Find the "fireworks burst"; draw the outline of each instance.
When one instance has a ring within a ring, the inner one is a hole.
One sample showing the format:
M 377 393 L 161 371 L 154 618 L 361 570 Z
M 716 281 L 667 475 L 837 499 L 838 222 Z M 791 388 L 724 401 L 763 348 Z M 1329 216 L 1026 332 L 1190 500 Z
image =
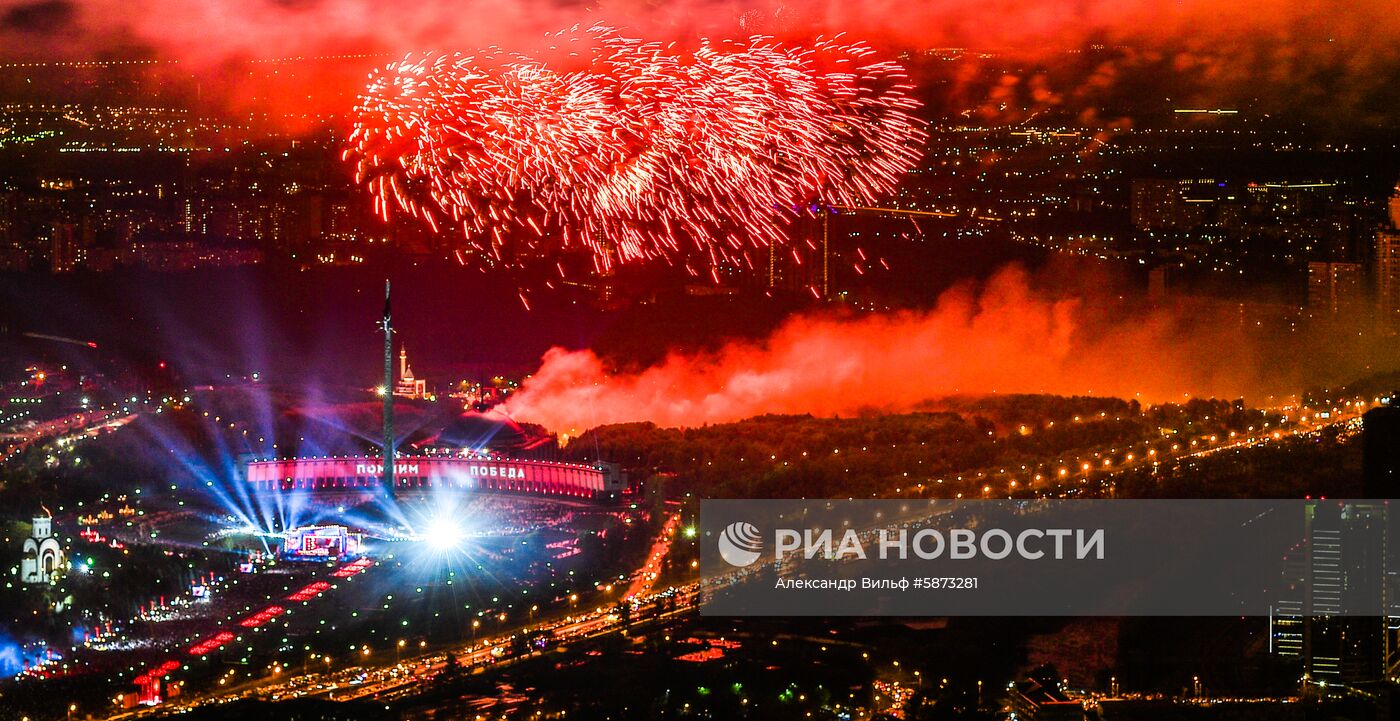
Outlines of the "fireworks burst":
M 808 48 L 787 47 L 760 36 L 745 42 L 702 42 L 693 51 L 625 37 L 610 28 L 557 36 L 581 67 L 563 72 L 529 57 L 492 50 L 478 54 L 411 56 L 375 72 L 355 111 L 356 124 L 345 153 L 384 219 L 396 208 L 439 230 L 460 231 L 466 244 L 507 263 L 554 248 L 586 248 L 599 269 L 650 258 L 703 258 L 713 267 L 722 262 L 747 262 L 749 252 L 787 241 L 791 218 L 819 205 L 855 205 L 889 192 L 916 161 L 923 138 L 906 74 L 896 63 L 875 59 L 869 46 L 822 39 Z

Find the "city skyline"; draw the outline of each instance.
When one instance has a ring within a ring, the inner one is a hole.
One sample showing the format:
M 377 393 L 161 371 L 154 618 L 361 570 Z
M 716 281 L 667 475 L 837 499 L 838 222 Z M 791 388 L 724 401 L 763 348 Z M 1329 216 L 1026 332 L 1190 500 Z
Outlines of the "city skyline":
M 0 721 L 146 718 L 967 720 L 1390 719 L 1400 687 L 1400 588 L 1390 529 L 1400 422 L 1400 16 L 1384 1 L 1220 4 L 1209 0 L 785 3 L 764 0 L 421 2 L 393 6 L 365 0 L 0 0 Z

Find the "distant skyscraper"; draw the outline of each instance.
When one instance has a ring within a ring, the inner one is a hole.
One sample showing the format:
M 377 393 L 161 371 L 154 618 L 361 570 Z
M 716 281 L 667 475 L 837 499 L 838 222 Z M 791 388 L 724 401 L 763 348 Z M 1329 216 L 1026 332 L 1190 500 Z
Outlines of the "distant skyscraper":
M 1162 180 L 1142 179 L 1132 181 L 1131 194 L 1131 212 L 1133 225 L 1140 230 L 1152 230 L 1176 227 L 1176 215 L 1181 203 L 1179 182 L 1172 180 Z
M 1308 262 L 1308 307 L 1315 314 L 1344 316 L 1349 319 L 1354 319 L 1364 312 L 1366 295 L 1365 290 L 1366 285 L 1363 267 L 1357 263 L 1333 262 Z
M 1377 234 L 1376 241 L 1375 258 L 1379 319 L 1390 328 L 1400 327 L 1400 229 L 1382 229 Z
M 1375 256 L 1374 261 L 1376 278 L 1378 317 L 1383 326 L 1393 330 L 1400 329 L 1400 186 L 1398 186 L 1388 202 L 1388 223 L 1377 232 L 1375 244 Z
M 77 227 L 74 223 L 55 222 L 50 230 L 50 265 L 52 273 L 62 273 L 74 271 L 81 263 L 84 258 L 85 250 L 81 243 Z
M 794 238 L 798 240 L 790 246 L 770 245 L 768 251 L 766 281 L 768 288 L 797 293 L 813 293 L 816 297 L 824 299 L 829 297 L 831 280 L 830 274 L 831 254 L 830 242 L 829 213 L 823 209 L 819 218 L 805 217 L 794 220 Z
M 1304 541 L 1283 558 L 1283 589 L 1271 620 L 1271 637 L 1274 651 L 1284 656 L 1301 657 L 1306 675 L 1314 681 L 1350 684 L 1379 682 L 1391 671 L 1395 648 L 1387 617 L 1346 615 L 1360 608 L 1372 608 L 1378 599 L 1383 607 L 1388 607 L 1388 589 L 1385 562 L 1389 524 L 1386 504 L 1321 502 L 1309 506 Z
M 1271 649 L 1284 657 L 1303 658 L 1305 651 L 1305 637 L 1307 625 L 1307 609 L 1309 598 L 1307 587 L 1309 577 L 1308 556 L 1308 546 L 1306 542 L 1301 542 L 1284 555 L 1283 580 L 1281 593 L 1272 611 L 1270 621 Z

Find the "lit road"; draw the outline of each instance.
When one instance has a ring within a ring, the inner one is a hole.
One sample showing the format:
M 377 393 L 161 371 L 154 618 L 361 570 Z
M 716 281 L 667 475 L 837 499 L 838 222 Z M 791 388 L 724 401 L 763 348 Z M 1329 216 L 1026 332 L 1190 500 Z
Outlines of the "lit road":
M 981 489 L 980 498 L 1010 497 L 1019 490 L 1031 489 L 1036 497 L 1049 498 L 1089 495 L 1108 490 L 1113 478 L 1127 471 L 1206 457 L 1224 452 L 1260 447 L 1294 438 L 1308 437 L 1336 428 L 1359 432 L 1362 413 L 1370 407 L 1366 400 L 1355 399 L 1320 408 L 1285 406 L 1259 409 L 1267 416 L 1288 418 L 1287 422 L 1272 425 L 1268 423 L 1243 431 L 1218 434 L 1150 439 L 1113 447 L 1079 449 L 1072 461 L 1066 458 L 1057 463 L 1043 463 L 1035 467 L 1021 466 L 1019 472 L 1005 467 L 966 470 L 959 476 L 959 480 L 975 478 Z M 903 483 L 892 489 L 891 497 L 939 497 L 937 484 Z
M 62 447 L 109 432 L 117 430 L 129 423 L 137 417 L 136 413 L 118 414 L 106 411 L 94 411 L 77 413 L 45 423 L 34 429 L 20 433 L 0 434 L 0 443 L 6 443 L 4 455 L 0 457 L 0 461 L 7 461 L 17 457 L 25 451 L 40 444 L 51 441 L 58 446 Z
M 491 665 L 510 663 L 530 656 L 533 652 L 518 654 L 513 648 L 516 637 L 548 637 L 553 644 L 583 641 L 668 619 L 691 612 L 698 603 L 698 585 L 693 583 L 668 588 L 633 601 L 633 616 L 626 620 L 614 609 L 601 607 L 590 611 L 541 622 L 446 651 L 407 657 L 393 664 L 375 665 L 369 658 L 362 664 L 346 666 L 326 672 L 312 672 L 303 674 L 275 673 L 218 692 L 170 702 L 156 707 L 114 715 L 112 719 L 130 718 L 155 713 L 176 713 L 202 706 L 252 698 L 275 701 L 298 698 L 322 698 L 335 701 L 350 701 L 370 698 L 384 700 L 412 696 L 424 683 L 430 683 L 446 669 L 448 653 L 454 655 L 463 675 Z M 669 598 L 674 598 L 674 605 L 663 607 Z
M 1243 434 L 1223 439 L 1209 438 L 1210 442 L 1195 450 L 1187 450 L 1170 458 L 1172 462 L 1180 462 L 1195 458 L 1203 458 L 1229 451 L 1238 451 L 1261 447 L 1288 439 L 1314 436 L 1324 431 L 1340 427 L 1353 432 L 1361 432 L 1361 417 L 1365 406 L 1348 404 L 1326 411 L 1316 412 L 1310 417 L 1291 426 L 1270 431 L 1266 430 L 1250 435 Z M 1150 463 L 1155 466 L 1169 461 L 1155 457 L 1138 459 L 1137 465 L 1132 463 L 1121 465 L 1109 477 L 1134 466 Z M 1285 409 L 1273 409 L 1282 413 Z
M 532 654 L 512 655 L 510 648 L 515 636 L 548 633 L 554 643 L 575 642 L 599 637 L 687 613 L 693 608 L 698 597 L 696 584 L 687 584 L 638 600 L 638 610 L 654 607 L 669 595 L 677 599 L 675 607 L 644 616 L 636 615 L 626 622 L 612 609 L 598 609 L 580 616 L 569 616 L 562 620 L 522 628 L 516 634 L 499 636 L 460 650 L 456 657 L 462 671 L 468 673 L 479 667 L 512 662 Z M 446 653 L 408 660 L 393 666 L 363 672 L 364 678 L 344 691 L 326 687 L 290 696 L 324 696 L 334 700 L 345 701 L 369 698 L 388 700 L 412 695 L 420 684 L 431 681 L 446 668 Z M 289 696 L 271 696 L 271 698 L 285 698 Z M 267 697 L 265 690 L 258 696 Z
M 649 553 L 647 560 L 635 575 L 632 582 L 622 597 L 625 602 L 647 595 L 660 575 L 664 559 L 669 552 L 682 518 L 678 512 L 672 512 L 667 517 L 660 532 Z

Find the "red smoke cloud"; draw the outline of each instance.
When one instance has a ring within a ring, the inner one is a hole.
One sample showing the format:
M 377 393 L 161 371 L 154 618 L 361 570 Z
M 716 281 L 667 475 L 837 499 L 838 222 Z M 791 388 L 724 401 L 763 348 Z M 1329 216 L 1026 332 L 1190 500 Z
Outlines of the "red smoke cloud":
M 681 0 L 663 3 L 623 0 L 584 3 L 544 0 L 418 0 L 396 3 L 361 0 L 0 0 L 0 27 L 50 34 L 53 45 L 139 42 L 163 49 L 171 56 L 189 60 L 345 52 L 428 50 L 513 44 L 577 23 L 607 22 L 650 33 L 767 33 L 779 35 L 844 32 L 916 46 L 1022 47 L 1078 45 L 1086 41 L 1143 43 L 1169 38 L 1200 48 L 1222 45 L 1242 46 L 1258 41 L 1280 44 L 1283 52 L 1300 57 L 1337 51 L 1309 46 L 1311 42 L 1332 43 L 1367 54 L 1386 52 L 1400 30 L 1400 17 L 1389 0 L 1297 2 L 1293 0 L 891 0 L 804 0 L 786 3 L 767 0 Z
M 963 286 L 947 292 L 933 310 L 847 318 L 799 316 L 787 322 L 763 342 L 734 343 L 711 355 L 672 355 L 660 364 L 636 373 L 610 374 L 593 351 L 555 348 L 545 354 L 541 368 L 502 409 L 515 420 L 539 423 L 557 432 L 576 434 L 597 425 L 649 420 L 663 426 L 687 426 L 733 421 L 761 414 L 843 415 L 870 409 L 904 411 L 953 394 L 1036 393 L 1108 395 L 1154 401 L 1181 399 L 1183 394 L 1235 398 L 1254 388 L 1254 346 L 1239 329 L 1191 320 L 1191 314 L 1161 311 L 1130 321 L 1109 319 L 1108 299 L 1085 295 L 1063 299 L 1036 290 L 1025 272 L 1012 267 L 999 273 L 981 287 Z
M 179 70 L 200 75 L 203 96 L 236 109 L 294 113 L 330 94 L 344 107 L 326 100 L 323 112 L 348 110 L 353 83 L 304 70 L 282 91 L 250 85 L 246 60 L 370 53 L 349 63 L 354 76 L 409 52 L 475 50 L 491 46 L 530 52 L 549 44 L 545 36 L 572 26 L 605 23 L 656 41 L 693 39 L 701 35 L 743 38 L 758 32 L 792 40 L 842 33 L 889 50 L 957 47 L 1003 52 L 1024 63 L 1027 76 L 1000 90 L 1006 97 L 983 97 L 980 86 L 968 90 L 987 109 L 1013 115 L 1058 107 L 1089 124 L 1106 104 L 1094 94 L 1097 87 L 1134 82 L 1133 71 L 1148 78 L 1181 77 L 1189 81 L 1172 89 L 1141 89 L 1149 101 L 1251 103 L 1264 109 L 1297 108 L 1325 117 L 1343 110 L 1392 117 L 1394 72 L 1400 67 L 1400 16 L 1391 0 L 1237 0 L 872 0 L 858 3 L 847 0 L 680 0 L 658 3 L 641 0 L 416 0 L 388 3 L 378 0 L 0 0 L 0 57 L 33 60 L 78 60 L 131 54 L 180 60 Z M 1039 74 L 1036 64 L 1076 67 L 1068 77 Z M 971 77 L 953 77 L 938 87 L 954 95 Z M 1080 53 L 1089 44 L 1113 48 L 1106 58 Z M 958 69 L 976 75 L 976 63 L 968 62 Z M 303 90 L 314 82 L 327 85 L 316 93 Z

